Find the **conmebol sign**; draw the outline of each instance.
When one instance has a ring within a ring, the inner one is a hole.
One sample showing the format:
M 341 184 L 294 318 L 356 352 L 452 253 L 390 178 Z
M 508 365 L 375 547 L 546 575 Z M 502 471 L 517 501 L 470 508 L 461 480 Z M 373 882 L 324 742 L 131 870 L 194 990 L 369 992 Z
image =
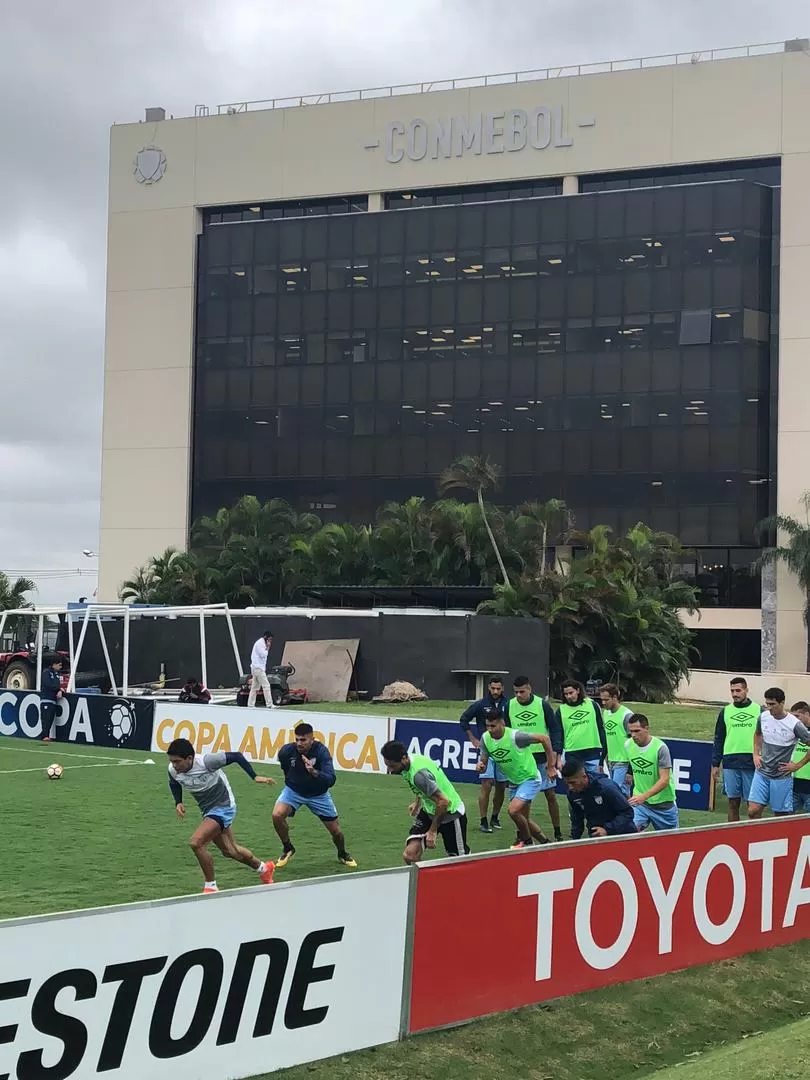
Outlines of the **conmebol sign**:
M 810 839 L 803 819 L 779 820 L 563 846 L 427 866 L 418 871 L 410 1030 L 419 1031 L 460 1022 L 494 1011 L 502 1011 L 590 989 L 669 972 L 799 940 L 810 936 Z M 487 980 L 481 980 L 480 957 L 468 948 L 465 927 L 457 915 L 485 896 L 492 915 L 486 929 L 501 955 L 509 957 L 510 975 L 494 1002 Z M 446 994 L 435 982 L 435 956 L 453 956 L 453 994 Z

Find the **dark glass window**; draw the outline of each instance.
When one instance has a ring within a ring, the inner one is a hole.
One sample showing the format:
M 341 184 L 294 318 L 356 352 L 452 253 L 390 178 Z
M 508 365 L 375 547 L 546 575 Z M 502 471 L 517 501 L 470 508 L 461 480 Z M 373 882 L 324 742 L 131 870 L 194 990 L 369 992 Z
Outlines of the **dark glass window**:
M 769 512 L 774 448 L 769 437 L 775 235 L 777 193 L 763 183 L 690 174 L 688 185 L 662 172 L 655 184 L 628 177 L 609 190 L 556 199 L 557 180 L 399 195 L 420 212 L 363 214 L 357 200 L 293 204 L 211 211 L 199 241 L 197 301 L 193 514 L 212 512 L 247 492 L 290 499 L 300 510 L 326 503 L 330 520 L 366 520 L 383 501 L 417 495 L 434 499 L 438 474 L 460 453 L 488 455 L 504 469 L 497 498 L 507 505 L 555 497 L 567 500 L 581 529 L 605 522 L 620 530 L 640 520 L 673 533 L 696 552 L 684 574 L 697 583 L 707 606 L 757 606 L 754 525 Z

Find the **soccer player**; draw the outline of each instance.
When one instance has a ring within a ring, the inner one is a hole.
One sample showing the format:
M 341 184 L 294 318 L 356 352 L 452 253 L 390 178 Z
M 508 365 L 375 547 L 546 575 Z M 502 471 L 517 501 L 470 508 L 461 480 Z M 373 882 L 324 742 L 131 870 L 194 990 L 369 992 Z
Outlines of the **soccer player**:
M 810 746 L 810 730 L 799 720 L 787 712 L 784 707 L 785 695 L 782 689 L 774 687 L 765 691 L 764 697 L 766 709 L 758 719 L 755 730 L 753 758 L 755 769 L 748 800 L 748 819 L 759 819 L 767 805 L 776 816 L 793 813 L 793 775 L 795 762 L 791 761 L 798 742 Z
M 549 736 L 543 733 L 533 733 L 507 728 L 502 717 L 490 714 L 487 718 L 487 729 L 482 740 L 481 757 L 476 767 L 479 772 L 485 772 L 490 756 L 498 764 L 510 783 L 510 800 L 508 811 L 517 829 L 518 838 L 512 848 L 524 848 L 531 845 L 534 839 L 543 844 L 550 842 L 536 823 L 531 820 L 530 814 L 532 801 L 540 792 L 556 784 L 557 772 L 554 753 Z M 535 744 L 542 744 L 546 754 L 546 776 L 539 774 L 531 748 Z
M 410 829 L 403 854 L 404 862 L 410 865 L 420 861 L 425 849 L 435 849 L 438 834 L 441 835 L 446 854 L 453 857 L 470 854 L 466 839 L 467 819 L 463 801 L 441 768 L 428 757 L 421 755 L 408 755 L 405 745 L 393 739 L 382 747 L 382 754 L 388 773 L 402 776 L 416 797 L 408 812 L 415 818 Z
M 514 696 L 507 704 L 505 715 L 506 724 L 515 729 L 533 733 L 542 733 L 548 735 L 551 741 L 553 751 L 551 763 L 556 769 L 563 744 L 563 736 L 560 722 L 555 711 L 548 702 L 534 694 L 528 676 L 517 676 L 513 684 Z M 559 806 L 557 800 L 556 785 L 543 788 L 544 792 L 556 842 L 562 840 Z M 541 749 L 533 752 L 538 771 L 541 776 L 545 773 L 547 762 L 545 750 Z
M 273 778 L 257 775 L 242 753 L 234 752 L 218 752 L 202 755 L 196 753 L 190 741 L 181 738 L 173 740 L 168 748 L 169 768 L 169 786 L 175 801 L 177 815 L 184 819 L 183 788 L 187 789 L 198 804 L 203 820 L 191 838 L 190 845 L 203 873 L 204 885 L 203 892 L 207 894 L 218 892 L 214 871 L 213 860 L 208 850 L 209 843 L 213 843 L 225 857 L 241 863 L 257 871 L 262 884 L 273 883 L 273 861 L 262 862 L 251 851 L 237 844 L 231 828 L 236 814 L 236 802 L 229 782 L 221 770 L 231 764 L 238 764 L 256 783 L 273 784 Z
M 283 845 L 282 853 L 276 864 L 279 869 L 285 867 L 297 851 L 291 842 L 287 819 L 292 817 L 300 807 L 305 806 L 319 819 L 330 834 L 337 850 L 339 863 L 354 869 L 358 864 L 345 848 L 345 838 L 340 826 L 337 810 L 329 789 L 337 782 L 332 758 L 324 744 L 315 740 L 312 726 L 304 721 L 295 727 L 295 742 L 282 747 L 278 755 L 278 762 L 284 774 L 285 785 L 275 804 L 272 815 L 273 825 Z
M 637 829 L 640 833 L 650 824 L 655 831 L 678 829 L 679 818 L 674 781 L 672 777 L 672 758 L 668 748 L 664 742 L 650 733 L 648 717 L 640 713 L 634 713 L 629 720 L 630 739 L 627 744 L 633 776 L 633 794 L 629 801 L 634 810 L 634 821 Z
M 577 680 L 569 679 L 562 684 L 563 701 L 557 711 L 563 731 L 563 748 L 566 760 L 580 760 L 588 772 L 595 773 L 600 771 L 602 762 L 607 758 L 607 745 L 600 706 L 586 695 L 583 684 Z
M 810 811 L 810 752 L 802 745 L 798 745 L 794 751 L 791 767 L 793 778 L 793 808 L 795 813 Z M 804 701 L 799 701 L 792 706 L 791 713 L 810 730 L 810 705 Z
M 751 784 L 754 776 L 754 764 L 753 755 L 755 730 L 762 709 L 749 699 L 747 681 L 741 677 L 734 677 L 730 682 L 731 703 L 723 707 L 719 712 L 715 728 L 712 763 L 712 780 L 716 780 L 722 762 L 723 774 L 723 789 L 728 801 L 728 822 L 740 821 L 740 807 L 743 800 L 748 804 Z
M 564 763 L 562 770 L 562 775 L 569 789 L 568 797 L 571 816 L 571 840 L 582 838 L 586 822 L 591 837 L 601 837 L 612 835 L 633 834 L 637 831 L 634 820 L 634 812 L 618 785 L 603 774 L 588 774 L 581 763 L 575 760 Z
M 507 705 L 502 678 L 494 676 L 489 680 L 487 693 L 483 698 L 472 703 L 463 713 L 460 718 L 460 724 L 467 738 L 476 749 L 480 749 L 483 734 L 486 729 L 486 710 L 495 710 L 504 716 Z M 480 824 L 479 828 L 482 833 L 489 833 L 502 828 L 499 817 L 504 800 L 507 782 L 505 777 L 492 760 L 480 778 L 479 806 Z M 492 816 L 488 816 L 490 796 L 492 796 Z M 477 731 L 471 730 L 474 723 Z
M 621 703 L 619 687 L 613 683 L 605 683 L 599 690 L 603 723 L 606 738 L 608 774 L 615 784 L 628 796 L 632 786 L 628 779 L 629 761 L 626 744 L 629 737 L 629 721 L 632 711 Z

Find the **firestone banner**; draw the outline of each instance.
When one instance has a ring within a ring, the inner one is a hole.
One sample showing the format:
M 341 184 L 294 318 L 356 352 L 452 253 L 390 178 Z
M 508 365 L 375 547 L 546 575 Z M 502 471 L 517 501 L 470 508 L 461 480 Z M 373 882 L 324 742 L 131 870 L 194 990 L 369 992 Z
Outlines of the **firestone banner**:
M 294 739 L 295 725 L 304 720 L 312 725 L 317 739 L 327 746 L 337 770 L 379 773 L 386 771 L 379 752 L 389 737 L 388 717 L 362 714 L 296 711 L 293 706 L 275 709 L 171 703 L 156 705 L 152 751 L 164 753 L 174 738 L 188 738 L 199 753 L 215 751 L 240 751 L 253 762 L 276 763 L 280 748 Z

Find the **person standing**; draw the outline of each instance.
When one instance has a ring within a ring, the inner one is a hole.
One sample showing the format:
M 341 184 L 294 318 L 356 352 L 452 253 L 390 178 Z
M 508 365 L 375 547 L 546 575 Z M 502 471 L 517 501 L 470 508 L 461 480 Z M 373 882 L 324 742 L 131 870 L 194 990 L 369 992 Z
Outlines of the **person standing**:
M 504 718 L 507 725 L 515 729 L 535 734 L 542 733 L 550 738 L 553 753 L 549 764 L 556 770 L 563 743 L 562 729 L 555 711 L 547 701 L 535 695 L 528 677 L 518 675 L 513 682 L 514 697 L 507 704 Z M 556 794 L 556 773 L 554 784 L 545 784 L 543 788 L 556 842 L 562 840 L 559 807 Z M 547 775 L 547 756 L 545 750 L 541 748 L 533 751 L 538 773 L 541 778 Z
M 791 764 L 793 780 L 793 813 L 810 812 L 810 751 L 802 744 L 796 746 Z M 792 706 L 791 713 L 810 730 L 810 705 L 804 701 L 799 701 Z
M 53 736 L 54 726 L 59 703 L 64 696 L 61 681 L 62 661 L 60 657 L 54 656 L 48 666 L 43 668 L 41 675 L 40 692 L 40 711 L 42 730 L 42 742 L 50 742 Z
M 571 819 L 571 840 L 582 838 L 586 824 L 590 838 L 637 833 L 633 809 L 617 784 L 603 774 L 588 774 L 580 761 L 572 760 L 563 765 L 562 774 L 569 790 L 568 796 Z
M 536 823 L 531 820 L 530 814 L 532 801 L 542 790 L 556 782 L 556 767 L 553 763 L 554 755 L 549 736 L 541 733 L 532 733 L 506 728 L 503 717 L 491 714 L 487 719 L 487 730 L 482 740 L 481 757 L 476 767 L 479 772 L 484 772 L 491 756 L 501 768 L 510 783 L 510 800 L 508 811 L 517 829 L 518 838 L 512 848 L 523 848 L 531 845 L 534 840 L 542 844 L 550 842 Z M 546 776 L 539 775 L 531 749 L 533 744 L 542 744 L 546 753 Z
M 797 771 L 796 762 L 792 761 L 797 742 L 810 746 L 810 730 L 799 720 L 787 712 L 784 705 L 785 695 L 782 689 L 774 687 L 765 691 L 764 697 L 766 709 L 758 719 L 754 736 L 754 751 L 753 756 L 755 772 L 751 785 L 748 802 L 748 819 L 759 819 L 768 805 L 777 817 L 793 813 L 793 773 Z
M 258 690 L 262 690 L 266 707 L 275 707 L 272 698 L 272 694 L 266 672 L 269 650 L 272 644 L 272 633 L 268 628 L 263 634 L 253 645 L 251 656 L 251 686 L 248 699 L 248 708 L 256 705 Z
M 577 680 L 569 679 L 562 684 L 563 701 L 557 711 L 563 734 L 563 749 L 566 760 L 579 760 L 588 772 L 595 773 L 600 771 L 602 762 L 607 758 L 607 747 L 601 709 L 590 697 L 586 696 L 583 684 Z
M 754 775 L 754 736 L 761 711 L 760 706 L 750 701 L 747 682 L 743 677 L 735 677 L 730 682 L 731 703 L 721 709 L 717 718 L 714 737 L 712 764 L 712 781 L 716 781 L 721 763 L 723 772 L 723 789 L 728 801 L 728 822 L 740 821 L 740 809 L 742 800 L 748 804 L 751 785 Z
M 608 773 L 613 782 L 628 796 L 632 786 L 628 779 L 629 767 L 629 758 L 626 744 L 629 737 L 629 719 L 633 711 L 621 704 L 619 687 L 613 683 L 605 683 L 600 689 L 601 710 L 606 741 Z
M 463 801 L 439 765 L 424 755 L 408 755 L 405 745 L 393 739 L 382 747 L 381 754 L 389 774 L 401 775 L 416 797 L 409 810 L 413 819 L 403 854 L 404 863 L 411 865 L 420 861 L 425 850 L 436 848 L 437 837 L 441 835 L 446 854 L 453 858 L 471 853 L 466 838 L 467 818 Z
M 641 832 L 650 824 L 655 831 L 671 830 L 679 828 L 679 818 L 674 781 L 672 775 L 672 759 L 669 749 L 663 741 L 650 733 L 648 717 L 640 713 L 634 713 L 629 722 L 630 739 L 627 744 L 633 776 L 633 795 L 628 801 L 633 810 L 636 829 Z
M 486 730 L 486 717 L 488 711 L 494 711 L 504 717 L 507 706 L 507 700 L 504 693 L 504 684 L 501 678 L 494 676 L 489 680 L 487 692 L 484 697 L 472 703 L 463 713 L 460 718 L 460 724 L 467 738 L 475 748 L 480 750 L 481 741 Z M 490 759 L 487 769 L 480 777 L 479 806 L 480 824 L 479 828 L 482 833 L 491 833 L 502 828 L 499 817 L 505 795 L 507 784 L 506 778 L 494 761 Z M 492 816 L 488 817 L 490 796 L 492 796 Z M 472 730 L 474 723 L 476 730 Z
M 275 865 L 280 869 L 286 866 L 297 850 L 290 840 L 288 821 L 300 807 L 307 807 L 313 815 L 319 819 L 329 833 L 336 848 L 339 864 L 356 869 L 357 863 L 347 850 L 336 807 L 329 789 L 336 783 L 336 777 L 332 758 L 326 746 L 315 739 L 312 725 L 303 721 L 295 727 L 295 742 L 282 747 L 278 755 L 278 763 L 284 773 L 285 784 L 274 806 L 272 817 L 273 826 L 283 845 L 282 853 Z

